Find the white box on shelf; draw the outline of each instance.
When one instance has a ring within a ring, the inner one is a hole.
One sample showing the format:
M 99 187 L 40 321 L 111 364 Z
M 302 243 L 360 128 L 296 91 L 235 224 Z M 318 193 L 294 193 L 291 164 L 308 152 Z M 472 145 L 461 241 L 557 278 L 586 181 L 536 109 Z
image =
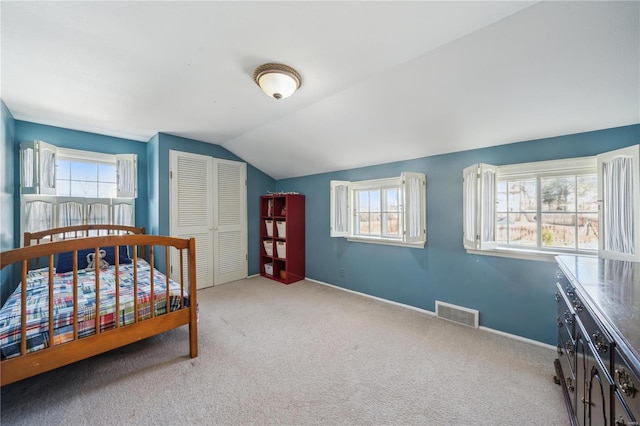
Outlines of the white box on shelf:
M 272 237 L 273 235 L 273 221 L 271 220 L 265 220 L 265 224 L 267 235 L 267 236 Z
M 276 244 L 277 250 L 277 254 L 279 258 L 286 258 L 286 242 L 281 241 L 277 241 Z
M 271 263 L 266 263 L 265 265 L 264 263 L 265 274 L 269 275 L 273 275 L 273 264 Z
M 284 221 L 276 221 L 277 230 L 278 234 L 278 237 L 282 238 L 286 238 L 286 222 Z
M 266 253 L 268 256 L 272 256 L 273 254 L 273 241 L 271 240 L 264 240 L 263 243 Z

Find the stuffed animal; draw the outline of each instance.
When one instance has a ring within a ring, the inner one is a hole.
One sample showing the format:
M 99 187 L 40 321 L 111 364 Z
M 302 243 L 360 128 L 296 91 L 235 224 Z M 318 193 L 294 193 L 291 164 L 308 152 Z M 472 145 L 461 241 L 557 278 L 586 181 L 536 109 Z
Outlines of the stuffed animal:
M 91 271 L 96 269 L 95 260 L 95 252 L 90 252 L 92 253 L 87 254 L 87 260 L 88 264 L 86 268 L 87 271 Z M 99 250 L 99 269 L 103 269 L 109 267 L 109 263 L 103 258 L 107 255 L 105 250 Z

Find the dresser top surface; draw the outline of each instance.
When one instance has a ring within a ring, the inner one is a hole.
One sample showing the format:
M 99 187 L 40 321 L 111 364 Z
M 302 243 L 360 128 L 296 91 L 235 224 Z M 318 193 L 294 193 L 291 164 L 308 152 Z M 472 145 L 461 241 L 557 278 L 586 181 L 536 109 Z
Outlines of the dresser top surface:
M 585 298 L 594 312 L 614 336 L 615 340 L 620 340 L 627 348 L 621 347 L 630 358 L 635 358 L 636 363 L 639 359 L 640 345 L 640 262 L 632 262 L 582 256 L 564 255 L 556 257 L 558 263 L 563 272 Z

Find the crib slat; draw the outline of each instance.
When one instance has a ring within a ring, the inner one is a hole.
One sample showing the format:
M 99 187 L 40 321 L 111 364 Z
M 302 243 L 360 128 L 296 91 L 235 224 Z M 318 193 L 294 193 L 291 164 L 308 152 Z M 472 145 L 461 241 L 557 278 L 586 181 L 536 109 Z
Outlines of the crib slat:
M 78 327 L 78 274 L 78 253 L 76 249 L 73 253 L 72 261 L 73 263 L 73 302 L 73 320 L 74 340 L 78 340 L 78 336 L 79 332 Z
M 119 250 L 120 246 L 116 246 L 115 249 L 115 301 L 116 305 L 115 314 L 115 326 L 117 329 L 120 325 L 120 288 L 119 269 L 120 265 L 119 260 Z
M 27 281 L 28 261 L 23 259 L 22 263 L 21 284 L 21 354 L 24 355 L 26 354 L 27 346 L 26 319 L 26 291 Z
M 97 336 L 100 332 L 100 286 L 100 257 L 99 252 L 100 248 L 96 246 L 95 251 L 94 263 L 95 269 L 94 268 L 95 276 L 95 293 L 96 297 L 95 304 L 95 333 Z
M 154 279 L 154 275 L 153 271 L 154 267 L 154 247 L 152 244 L 149 249 L 150 253 L 150 259 L 149 257 L 150 264 L 150 268 L 149 272 L 150 278 L 149 277 L 150 283 L 150 304 L 151 318 L 155 318 L 155 296 Z
M 166 291 L 166 313 L 170 312 L 170 276 L 170 255 L 169 246 L 165 246 L 165 254 L 166 264 L 165 275 L 166 281 L 165 279 Z
M 181 290 L 180 305 L 181 310 L 184 306 L 183 307 L 184 301 L 184 250 L 180 248 L 180 286 Z
M 138 288 L 137 284 L 138 280 L 137 273 L 137 251 L 138 245 L 133 246 L 134 257 L 133 261 L 134 265 L 133 272 L 133 282 L 134 286 L 133 290 L 134 308 L 134 323 L 138 323 Z
M 49 258 L 48 276 L 49 292 L 48 322 L 49 346 L 53 346 L 54 342 L 54 283 L 54 269 L 53 265 L 54 261 L 54 256 L 50 253 Z

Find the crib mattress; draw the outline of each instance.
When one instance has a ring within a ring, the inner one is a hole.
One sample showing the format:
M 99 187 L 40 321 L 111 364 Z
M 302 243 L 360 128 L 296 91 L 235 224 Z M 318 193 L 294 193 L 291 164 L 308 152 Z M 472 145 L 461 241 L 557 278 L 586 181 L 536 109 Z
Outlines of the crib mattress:
M 135 321 L 134 304 L 134 264 L 119 265 L 120 309 L 116 313 L 116 273 L 113 265 L 100 271 L 100 331 L 106 331 L 115 327 L 118 318 L 120 326 L 131 324 Z M 27 275 L 27 352 L 31 352 L 47 347 L 50 343 L 48 314 L 49 310 L 49 276 L 48 267 L 31 271 Z M 54 300 L 53 343 L 57 345 L 74 339 L 73 326 L 74 319 L 73 298 L 73 271 L 54 275 Z M 21 283 L 0 310 L 0 357 L 6 359 L 20 355 L 21 329 Z M 96 300 L 95 271 L 78 270 L 78 338 L 96 334 Z M 144 259 L 137 259 L 137 282 L 138 320 L 151 318 L 151 303 L 150 266 Z M 154 303 L 155 315 L 166 314 L 166 276 L 154 268 Z M 179 309 L 182 295 L 184 293 L 184 307 L 189 305 L 187 285 L 182 293 L 179 283 L 169 280 L 169 290 L 170 312 Z

